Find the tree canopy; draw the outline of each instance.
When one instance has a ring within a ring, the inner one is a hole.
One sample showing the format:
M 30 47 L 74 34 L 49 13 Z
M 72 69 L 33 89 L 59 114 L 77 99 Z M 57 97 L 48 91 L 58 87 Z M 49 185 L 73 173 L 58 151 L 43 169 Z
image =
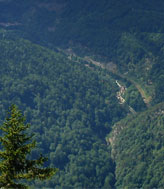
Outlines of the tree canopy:
M 27 130 L 30 126 L 30 124 L 25 124 L 25 118 L 18 109 L 15 105 L 12 105 L 9 112 L 7 118 L 6 116 L 6 120 L 0 128 L 2 131 L 2 136 L 0 137 L 0 141 L 3 149 L 0 152 L 0 187 L 9 188 L 26 188 L 26 185 L 19 182 L 19 180 L 25 179 L 29 180 L 34 179 L 38 179 L 43 180 L 49 178 L 55 174 L 57 170 L 56 168 L 42 168 L 40 167 L 44 165 L 44 163 L 47 159 L 41 155 L 38 159 L 32 160 L 26 157 L 29 153 L 30 155 L 31 150 L 36 147 L 36 142 L 34 141 L 30 142 L 31 138 L 32 140 L 32 134 L 30 137 L 27 133 Z

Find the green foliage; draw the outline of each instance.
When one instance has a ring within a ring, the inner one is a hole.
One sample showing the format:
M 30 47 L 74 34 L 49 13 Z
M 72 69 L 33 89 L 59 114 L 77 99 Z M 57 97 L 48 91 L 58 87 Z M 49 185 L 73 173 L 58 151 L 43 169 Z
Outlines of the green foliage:
M 110 150 L 105 144 L 105 136 L 110 131 L 113 124 L 128 114 L 127 108 L 119 104 L 116 95 L 118 88 L 114 80 L 107 72 L 92 65 L 87 66 L 82 62 L 73 62 L 69 60 L 63 55 L 21 39 L 10 40 L 8 39 L 2 39 L 0 45 L 0 64 L 2 68 L 0 71 L 1 76 L 0 81 L 0 88 L 1 86 L 0 97 L 2 101 L 0 105 L 4 111 L 11 103 L 16 104 L 21 107 L 27 119 L 27 121 L 31 123 L 30 132 L 35 133 L 34 139 L 37 141 L 37 148 L 31 151 L 31 158 L 36 159 L 38 154 L 45 154 L 49 160 L 46 165 L 59 168 L 61 170 L 50 180 L 41 182 L 39 181 L 30 182 L 30 186 L 42 188 L 43 186 L 51 188 L 65 186 L 75 187 L 78 186 L 82 188 L 89 186 L 101 188 L 106 185 L 114 186 L 114 165 L 110 157 Z M 6 113 L 2 110 L 1 119 L 2 121 Z M 88 165 L 84 169 L 83 165 Z M 87 172 L 88 177 L 84 176 Z
M 157 85 L 152 82 L 151 74 L 152 66 L 161 63 L 158 58 L 159 54 L 162 50 L 164 25 L 163 18 L 164 2 L 160 0 L 158 2 L 152 1 L 132 1 L 126 0 L 123 2 L 120 0 L 115 1 L 113 0 L 108 1 L 104 0 L 87 1 L 75 0 L 67 1 L 69 0 L 55 1 L 50 0 L 44 1 L 38 0 L 34 2 L 30 0 L 28 2 L 24 1 L 4 1 L 0 2 L 0 13 L 2 25 L 6 23 L 12 23 L 7 26 L 3 26 L 7 29 L 11 31 L 11 35 L 15 35 L 30 39 L 34 42 L 49 47 L 53 49 L 54 47 L 71 48 L 78 53 L 85 56 L 87 54 L 100 56 L 107 61 L 113 61 L 121 72 L 126 72 L 135 78 L 137 78 L 148 91 L 151 94 L 155 87 L 155 95 L 152 93 L 154 103 L 162 102 L 163 98 L 163 95 L 157 96 L 158 93 L 163 90 L 161 84 L 161 78 L 157 79 L 158 84 Z M 149 87 L 149 83 L 152 83 L 153 87 Z M 12 25 L 12 24 L 17 23 L 19 24 Z
M 132 107 L 135 111 L 139 112 L 140 111 L 145 110 L 145 105 L 141 96 L 137 89 L 132 85 L 129 87 L 128 86 L 127 92 L 126 90 L 124 97 L 125 95 L 125 100 L 128 105 Z
M 152 188 L 156 187 L 163 188 L 162 168 L 163 164 L 162 158 L 163 148 L 158 139 L 163 140 L 161 136 L 162 131 L 161 126 L 163 122 L 161 116 L 153 117 L 154 108 L 149 111 L 132 118 L 128 116 L 119 128 L 121 132 L 122 125 L 128 125 L 118 137 L 118 150 L 116 164 L 116 180 L 115 177 L 115 166 L 110 157 L 110 147 L 104 146 L 106 134 L 110 132 L 114 124 L 126 116 L 128 111 L 124 104 L 120 105 L 116 97 L 117 87 L 115 83 L 116 79 L 123 81 L 128 89 L 125 94 L 126 102 L 137 111 L 142 111 L 146 108 L 137 89 L 130 84 L 138 85 L 142 92 L 153 98 L 150 104 L 154 105 L 164 100 L 164 92 L 163 83 L 164 79 L 163 64 L 164 23 L 163 19 L 164 4 L 163 0 L 154 1 L 150 0 L 140 1 L 130 0 L 100 0 L 62 0 L 58 1 L 48 0 L 21 0 L 0 1 L 0 26 L 7 30 L 0 31 L 0 90 L 0 106 L 2 110 L 0 120 L 4 118 L 5 110 L 12 102 L 21 106 L 27 118 L 32 124 L 30 131 L 36 133 L 35 138 L 38 144 L 37 148 L 31 151 L 32 158 L 36 158 L 38 153 L 45 153 L 50 160 L 46 163 L 61 169 L 51 180 L 42 182 L 36 181 L 31 183 L 32 187 L 67 188 L 114 188 L 114 182 L 119 187 L 135 188 L 139 187 Z M 115 65 L 118 71 L 116 75 L 104 71 L 83 61 L 79 61 L 74 57 L 74 62 L 69 60 L 63 55 L 21 39 L 20 37 L 28 39 L 38 44 L 51 48 L 58 52 L 55 47 L 70 48 L 75 52 L 83 56 L 90 55 Z M 159 134 L 154 128 L 158 128 L 153 126 L 160 124 Z M 123 76 L 116 78 L 119 74 Z
M 164 84 L 163 86 L 164 78 L 164 68 L 163 55 L 163 51 L 160 55 L 159 60 L 158 58 L 158 63 L 153 65 L 151 70 L 151 74 L 150 78 L 151 76 L 153 83 L 154 81 L 155 91 L 154 98 L 155 103 L 162 102 L 164 99 Z
M 10 106 L 10 112 L 9 112 L 5 122 L 4 123 L 0 128 L 2 130 L 3 134 L 0 138 L 1 144 L 3 149 L 0 152 L 0 187 L 7 188 L 26 188 L 26 185 L 19 183 L 18 181 L 22 179 L 26 179 L 29 180 L 34 179 L 38 179 L 43 180 L 49 178 L 56 173 L 57 169 L 51 168 L 40 168 L 44 163 L 47 159 L 41 155 L 38 159 L 34 160 L 27 159 L 27 156 L 36 145 L 36 141 L 32 141 L 30 144 L 29 141 L 32 137 L 27 135 L 26 130 L 31 126 L 28 124 L 24 124 L 25 119 L 15 105 Z
M 164 172 L 163 165 L 164 161 L 162 157 L 164 152 L 163 145 L 164 147 L 164 141 L 163 137 L 164 131 L 163 124 L 164 126 L 164 104 L 162 103 L 152 108 L 145 112 L 141 113 L 135 117 L 127 118 L 120 122 L 116 127 L 118 128 L 121 126 L 122 129 L 117 136 L 113 144 L 113 153 L 116 164 L 116 187 L 119 188 L 164 188 L 164 183 L 163 176 Z

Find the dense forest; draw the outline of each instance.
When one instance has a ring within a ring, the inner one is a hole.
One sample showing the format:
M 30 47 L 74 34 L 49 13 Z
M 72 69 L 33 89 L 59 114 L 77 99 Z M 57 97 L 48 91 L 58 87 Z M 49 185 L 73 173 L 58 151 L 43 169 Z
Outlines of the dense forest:
M 59 168 L 58 172 L 52 179 L 45 181 L 32 181 L 28 184 L 32 188 L 119 188 L 164 188 L 163 176 L 164 171 L 162 167 L 164 148 L 163 132 L 164 70 L 164 45 L 164 12 L 164 2 L 152 0 L 139 1 L 103 0 L 35 0 L 0 0 L 0 7 L 0 98 L 0 120 L 2 124 L 10 104 L 16 104 L 21 110 L 31 125 L 30 133 L 34 133 L 34 137 L 37 142 L 37 148 L 32 151 L 31 158 L 37 158 L 40 153 L 47 156 L 49 160 L 45 165 Z
M 119 188 L 163 188 L 164 184 L 163 173 L 163 155 L 164 137 L 163 139 L 164 129 L 163 127 L 164 123 L 164 103 L 161 103 L 134 118 L 134 116 L 126 118 L 122 120 L 114 126 L 109 138 L 113 146 L 112 155 L 115 160 L 116 164 L 116 187 Z
M 89 65 L 84 66 L 84 63 L 71 62 L 64 56 L 47 49 L 31 43 L 22 39 L 13 41 L 13 40 L 2 39 L 0 42 L 1 70 L 1 77 L 0 82 L 1 90 L 0 94 L 1 98 L 1 116 L 5 116 L 5 112 L 10 104 L 17 104 L 23 111 L 27 119 L 31 123 L 32 127 L 31 132 L 35 133 L 35 138 L 38 142 L 37 149 L 32 152 L 32 157 L 36 157 L 39 152 L 47 155 L 49 159 L 49 164 L 54 166 L 60 169 L 60 171 L 51 182 L 43 183 L 47 187 L 82 187 L 113 187 L 115 182 L 114 173 L 114 164 L 109 155 L 110 149 L 106 147 L 105 134 L 110 132 L 112 124 L 125 116 L 128 112 L 127 108 L 119 104 L 115 94 L 118 89 L 114 79 L 111 78 L 109 74 L 104 71 L 99 69 L 92 65 L 88 68 Z M 43 186 L 42 181 L 40 186 L 39 182 L 35 186 L 39 187 Z

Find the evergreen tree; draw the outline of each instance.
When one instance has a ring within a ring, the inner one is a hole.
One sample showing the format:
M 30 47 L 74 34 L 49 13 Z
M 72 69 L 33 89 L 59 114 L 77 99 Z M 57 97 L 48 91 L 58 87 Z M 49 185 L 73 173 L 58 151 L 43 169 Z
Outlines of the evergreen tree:
M 26 130 L 30 127 L 30 124 L 25 124 L 25 118 L 15 105 L 12 105 L 9 112 L 5 122 L 3 124 L 0 128 L 1 129 L 3 133 L 0 139 L 3 148 L 0 152 L 0 187 L 9 188 L 27 188 L 27 186 L 26 185 L 19 182 L 23 179 L 28 180 L 34 179 L 38 179 L 43 180 L 49 178 L 55 174 L 57 170 L 56 168 L 43 168 L 41 167 L 47 159 L 41 155 L 40 156 L 39 158 L 35 160 L 31 160 L 27 158 L 27 156 L 36 145 L 35 141 L 30 142 L 30 139 L 33 137 L 28 135 Z

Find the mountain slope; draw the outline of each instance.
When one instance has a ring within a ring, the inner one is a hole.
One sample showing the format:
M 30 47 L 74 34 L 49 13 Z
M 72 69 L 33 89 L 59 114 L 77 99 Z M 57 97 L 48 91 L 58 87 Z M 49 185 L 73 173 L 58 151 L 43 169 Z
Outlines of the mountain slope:
M 50 181 L 40 182 L 32 182 L 31 186 L 40 188 L 44 187 L 59 188 L 63 187 L 76 188 L 121 188 L 125 186 L 130 188 L 141 187 L 151 188 L 156 187 L 163 187 L 163 163 L 162 159 L 163 153 L 163 116 L 164 84 L 164 33 L 164 4 L 163 0 L 144 0 L 116 0 L 37 0 L 0 0 L 0 27 L 4 29 L 0 31 L 0 63 L 1 67 L 0 74 L 0 93 L 1 121 L 5 115 L 5 111 L 12 102 L 21 107 L 27 118 L 32 124 L 32 132 L 36 133 L 36 139 L 38 143 L 38 149 L 32 152 L 32 157 L 36 157 L 39 152 L 46 154 L 50 160 L 47 164 L 60 168 L 60 172 Z M 106 145 L 105 136 L 111 132 L 110 145 Z M 111 147 L 113 155 L 115 162 L 110 157 Z M 98 67 L 93 64 L 98 64 Z
M 38 153 L 43 153 L 49 157 L 49 165 L 57 167 L 61 170 L 52 180 L 45 182 L 39 182 L 31 183 L 31 186 L 42 188 L 44 186 L 53 188 L 70 187 L 76 187 L 81 188 L 88 187 L 93 188 L 114 187 L 115 180 L 114 173 L 115 167 L 110 157 L 110 150 L 106 145 L 105 136 L 111 129 L 114 122 L 126 116 L 128 111 L 126 107 L 119 104 L 116 95 L 118 88 L 113 78 L 104 70 L 99 69 L 94 66 L 84 62 L 72 62 L 63 55 L 21 39 L 10 40 L 4 38 L 0 40 L 0 62 L 1 68 L 0 72 L 1 76 L 0 81 L 0 93 L 1 121 L 5 115 L 5 110 L 12 104 L 16 104 L 20 107 L 31 124 L 31 132 L 35 134 L 35 138 L 38 143 L 38 148 L 32 152 L 32 157 L 37 157 Z
M 164 162 L 162 157 L 164 152 L 164 141 L 163 137 L 164 131 L 163 124 L 164 126 L 164 103 L 161 103 L 152 108 L 145 112 L 141 113 L 136 117 L 130 117 L 123 120 L 114 126 L 111 136 L 109 140 L 113 147 L 112 154 L 116 164 L 116 187 L 119 188 L 164 188 L 164 182 L 163 177 L 164 171 L 163 166 Z
M 111 62 L 116 65 L 119 72 L 128 74 L 129 77 L 142 86 L 143 90 L 155 101 L 161 102 L 163 99 L 163 87 L 155 84 L 152 78 L 152 73 L 157 65 L 162 65 L 160 57 L 163 53 L 164 31 L 164 16 L 163 12 L 164 8 L 164 4 L 162 0 L 157 2 L 153 0 L 149 1 L 133 1 L 125 0 L 124 2 L 120 0 L 115 1 L 113 0 L 108 1 L 104 0 L 100 1 L 62 0 L 63 1 L 54 0 L 56 1 L 49 0 L 43 1 L 39 0 L 35 1 L 18 1 L 9 0 L 9 1 L 0 1 L 1 12 L 0 10 L 0 26 L 8 30 L 11 30 L 19 36 L 29 39 L 36 43 L 52 48 L 58 47 L 63 48 L 72 48 L 74 51 L 82 56 L 90 55 L 97 59 L 105 60 L 106 63 Z M 161 92 L 160 98 L 159 100 L 156 94 Z M 163 80 L 163 76 L 159 78 L 159 81 Z M 158 80 L 158 74 L 156 76 Z

